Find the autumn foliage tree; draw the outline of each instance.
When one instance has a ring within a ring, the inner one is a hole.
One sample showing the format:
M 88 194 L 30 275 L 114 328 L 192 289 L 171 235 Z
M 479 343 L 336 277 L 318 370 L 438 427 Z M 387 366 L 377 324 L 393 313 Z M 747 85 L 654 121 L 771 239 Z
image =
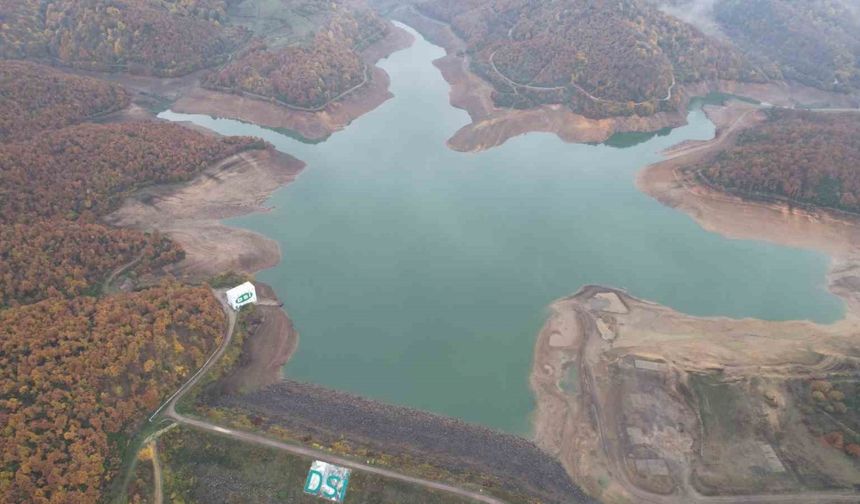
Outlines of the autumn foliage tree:
M 706 181 L 731 191 L 751 196 L 786 198 L 793 201 L 856 212 L 860 210 L 860 115 L 849 113 L 819 113 L 782 110 L 772 110 L 768 120 L 741 133 L 733 145 L 724 150 L 714 159 L 694 167 Z
M 40 131 L 59 128 L 126 107 L 129 102 L 129 94 L 120 86 L 93 78 L 71 75 L 47 66 L 24 61 L 0 60 L 0 136 L 0 142 L 25 139 Z
M 145 270 L 172 263 L 184 256 L 181 249 L 173 242 L 158 234 L 147 234 L 134 230 L 112 228 L 101 224 L 68 221 L 64 219 L 51 219 L 32 223 L 0 224 L 0 308 L 37 302 L 49 297 L 71 298 L 82 295 L 96 295 L 107 273 L 138 258 L 136 270 Z
M 122 446 L 117 444 L 121 433 L 144 412 L 155 409 L 164 396 L 201 365 L 217 344 L 225 324 L 220 305 L 207 289 L 164 284 L 157 288 L 102 298 L 50 299 L 27 306 L 0 311 L 0 424 L 4 425 L 0 437 L 0 492 L 3 502 L 59 503 L 90 503 L 98 501 L 106 481 L 115 474 Z
M 97 219 L 116 207 L 126 194 L 146 184 L 187 180 L 210 164 L 238 152 L 267 146 L 263 141 L 243 137 L 225 138 L 209 136 L 172 124 L 149 122 L 105 125 L 83 124 L 37 133 L 30 139 L 0 145 L 0 426 L 0 502 L 89 503 L 100 500 L 105 484 L 116 474 L 123 441 L 145 412 L 152 410 L 211 354 L 224 330 L 224 314 L 209 290 L 166 282 L 142 291 L 95 298 L 110 271 L 137 257 L 145 268 L 180 259 L 182 251 L 163 236 L 107 227 Z
M 85 124 L 39 133 L 29 140 L 0 145 L 0 307 L 30 303 L 54 296 L 68 297 L 97 293 L 101 283 L 111 270 L 140 256 L 139 269 L 163 265 L 182 257 L 181 249 L 163 237 L 144 234 L 138 231 L 114 229 L 94 221 L 115 208 L 126 194 L 145 184 L 186 180 L 211 164 L 242 150 L 265 147 L 266 143 L 252 138 L 207 136 L 174 124 L 142 122 L 104 125 Z
M 389 25 L 369 10 L 347 11 L 337 10 L 332 20 L 305 43 L 272 49 L 262 42 L 255 44 L 222 68 L 208 74 L 203 81 L 203 85 L 213 89 L 232 92 L 243 92 L 274 99 L 289 105 L 307 108 L 319 107 L 348 90 L 362 84 L 367 76 L 365 66 L 358 53 L 361 49 L 385 36 Z
M 102 71 L 125 71 L 166 76 L 181 75 L 222 62 L 248 37 L 247 31 L 227 25 L 226 3 L 221 0 L 0 0 L 0 50 L 0 58 L 46 59 L 70 66 Z
M 849 91 L 860 89 L 860 19 L 849 11 L 851 1 L 835 0 L 718 0 L 714 5 L 714 17 L 721 29 L 739 46 L 749 52 L 774 62 L 786 78 L 826 90 Z
M 43 133 L 27 141 L 0 145 L 0 222 L 26 222 L 38 218 L 60 217 L 70 219 L 102 215 L 115 208 L 126 194 L 144 184 L 174 182 L 186 180 L 214 162 L 244 150 L 265 147 L 265 142 L 248 137 L 221 137 L 207 136 L 176 124 L 149 122 L 119 124 L 86 124 Z
M 74 76 L 41 65 L 19 61 L 0 61 L 0 458 L 0 502 L 55 503 L 91 503 L 101 501 L 106 484 L 115 476 L 126 441 L 140 421 L 197 369 L 216 347 L 224 331 L 224 313 L 209 289 L 183 286 L 167 280 L 139 292 L 101 296 L 102 285 L 111 272 L 130 264 L 137 271 L 148 271 L 182 258 L 181 248 L 162 235 L 109 227 L 99 219 L 117 207 L 125 196 L 147 184 L 186 181 L 208 166 L 242 150 L 265 148 L 266 143 L 252 138 L 207 136 L 178 125 L 156 122 L 113 124 L 78 123 L 127 105 L 129 96 L 121 87 L 94 79 Z M 203 65 L 223 49 L 218 41 L 225 2 L 218 0 L 0 1 L 0 56 L 56 58 L 62 63 L 103 69 L 144 60 L 158 73 L 170 74 Z
M 492 83 L 495 89 L 494 100 L 500 105 L 527 108 L 546 103 L 562 103 L 579 113 L 592 117 L 623 115 L 649 115 L 662 110 L 676 110 L 680 104 L 679 94 L 671 92 L 673 82 L 679 84 L 715 79 L 762 81 L 768 77 L 764 71 L 752 64 L 738 51 L 704 35 L 694 27 L 663 13 L 654 6 L 635 0 L 536 2 L 525 0 L 427 0 L 418 6 L 424 13 L 447 22 L 466 41 L 472 68 Z

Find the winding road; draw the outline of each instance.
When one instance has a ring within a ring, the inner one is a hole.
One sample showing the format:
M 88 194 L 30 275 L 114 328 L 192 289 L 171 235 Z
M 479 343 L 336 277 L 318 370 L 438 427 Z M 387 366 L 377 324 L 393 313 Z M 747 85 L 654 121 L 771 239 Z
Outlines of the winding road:
M 227 304 L 222 291 L 213 289 L 213 293 L 220 302 L 228 320 L 227 328 L 221 344 L 198 371 L 164 402 L 149 418 L 150 423 L 160 418 L 169 418 L 178 424 L 257 445 L 280 450 L 299 456 L 323 460 L 341 466 L 422 487 L 429 490 L 444 492 L 468 499 L 489 504 L 505 504 L 503 500 L 484 494 L 482 490 L 474 491 L 443 483 L 412 476 L 388 469 L 369 465 L 308 447 L 290 444 L 257 434 L 218 426 L 208 421 L 185 416 L 176 411 L 176 405 L 221 357 L 229 346 L 234 334 L 237 317 L 235 312 Z M 261 304 L 271 304 L 262 300 Z
M 139 254 L 130 261 L 114 269 L 105 280 L 102 285 L 101 290 L 102 294 L 107 293 L 117 276 L 123 273 L 141 261 L 145 253 L 143 250 Z
M 511 86 L 515 88 L 523 88 L 538 91 L 556 91 L 568 89 L 565 86 L 556 86 L 550 87 L 536 86 L 529 84 L 519 83 L 511 79 L 499 70 L 494 62 L 494 58 L 497 51 L 493 51 L 488 60 L 494 72 L 504 80 Z M 629 102 L 622 102 L 600 98 L 593 95 L 573 81 L 569 84 L 591 100 L 602 103 L 608 103 L 618 105 L 623 105 Z M 672 78 L 672 82 L 669 87 L 665 98 L 658 99 L 658 101 L 669 101 L 672 97 L 672 93 L 676 83 L 675 75 L 673 73 Z M 633 102 L 634 105 L 639 105 L 650 102 L 650 100 L 639 102 Z

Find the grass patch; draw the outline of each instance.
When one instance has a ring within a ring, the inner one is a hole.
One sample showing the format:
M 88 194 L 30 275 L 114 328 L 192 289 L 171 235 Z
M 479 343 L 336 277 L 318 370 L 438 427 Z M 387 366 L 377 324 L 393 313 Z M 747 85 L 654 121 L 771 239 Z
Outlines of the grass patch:
M 297 456 L 278 450 L 254 445 L 182 427 L 164 434 L 159 440 L 159 452 L 163 470 L 165 500 L 174 503 L 205 503 L 226 502 L 239 504 L 264 502 L 321 503 L 320 499 L 303 493 L 303 487 L 312 459 Z M 420 487 L 353 470 L 345 500 L 351 504 L 390 503 L 456 504 L 471 502 L 445 493 L 426 490 Z

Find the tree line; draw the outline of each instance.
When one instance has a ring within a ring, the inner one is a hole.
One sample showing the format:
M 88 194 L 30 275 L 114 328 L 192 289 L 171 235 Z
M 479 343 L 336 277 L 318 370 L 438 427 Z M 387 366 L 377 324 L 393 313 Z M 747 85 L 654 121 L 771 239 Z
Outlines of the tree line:
M 332 19 L 304 43 L 277 48 L 271 47 L 262 40 L 257 41 L 222 68 L 210 72 L 203 79 L 203 86 L 222 91 L 244 92 L 275 99 L 288 104 L 308 108 L 319 107 L 346 91 L 364 82 L 366 72 L 358 51 L 387 35 L 389 24 L 370 10 L 357 9 L 347 10 L 335 4 Z
M 25 139 L 40 131 L 59 128 L 124 108 L 129 104 L 129 94 L 120 86 L 93 78 L 71 75 L 40 64 L 15 60 L 0 60 L 0 136 L 0 141 L 20 140 Z
M 785 78 L 823 89 L 848 92 L 860 89 L 860 18 L 849 10 L 851 1 L 835 0 L 808 0 L 801 2 L 793 0 L 718 0 L 714 6 L 714 17 L 721 29 L 739 46 L 753 54 L 775 63 Z
M 35 304 L 0 311 L 0 418 L 3 428 L 0 438 L 0 494 L 5 502 L 56 503 L 92 503 L 100 500 L 103 488 L 120 463 L 121 445 L 117 442 L 129 433 L 125 430 L 145 412 L 155 409 L 163 398 L 206 360 L 221 338 L 224 320 L 219 304 L 206 289 L 168 283 L 136 293 L 124 293 L 100 299 L 86 296 L 69 299 L 48 299 Z
M 0 426 L 0 502 L 91 503 L 102 499 L 106 486 L 116 475 L 122 453 L 141 420 L 203 363 L 222 337 L 225 322 L 223 312 L 208 288 L 181 285 L 161 268 L 183 257 L 181 248 L 162 235 L 106 226 L 99 219 L 116 208 L 127 194 L 148 184 L 188 180 L 211 164 L 243 150 L 267 148 L 267 143 L 250 137 L 213 137 L 173 124 L 154 122 L 93 124 L 82 121 L 102 111 L 125 107 L 129 95 L 117 86 L 94 79 L 69 76 L 44 66 L 17 62 L 0 62 L 0 124 L 9 129 L 0 138 Z M 134 274 L 155 273 L 165 278 L 133 292 L 102 295 L 102 284 L 114 269 L 131 262 Z M 162 1 L 163 5 L 175 3 L 180 16 L 197 16 L 193 2 Z M 18 117 L 23 112 L 33 111 L 30 117 Z
M 852 113 L 819 113 L 773 109 L 769 114 L 768 120 L 741 133 L 735 142 L 710 161 L 693 167 L 707 181 L 731 191 L 754 196 L 774 196 L 786 198 L 801 203 L 816 205 L 860 213 L 860 115 Z
M 163 76 L 183 75 L 221 62 L 248 38 L 247 30 L 227 24 L 226 1 L 219 0 L 0 0 L 0 58 L 36 59 L 56 61 L 64 65 L 100 71 L 125 71 Z
M 494 99 L 498 105 L 527 108 L 546 103 L 562 103 L 578 113 L 595 118 L 623 115 L 651 115 L 659 111 L 679 109 L 681 98 L 677 92 L 670 96 L 671 85 L 722 79 L 763 82 L 770 77 L 768 71 L 752 63 L 737 50 L 705 35 L 692 26 L 665 14 L 652 5 L 634 0 L 550 2 L 531 0 L 428 0 L 418 5 L 424 13 L 448 23 L 466 41 L 472 68 L 495 86 Z

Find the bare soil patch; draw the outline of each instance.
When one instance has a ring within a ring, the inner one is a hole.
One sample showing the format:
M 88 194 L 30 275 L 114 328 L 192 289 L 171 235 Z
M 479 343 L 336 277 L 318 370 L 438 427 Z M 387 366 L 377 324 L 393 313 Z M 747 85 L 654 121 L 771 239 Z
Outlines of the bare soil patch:
M 576 483 L 605 502 L 642 502 L 665 503 L 726 502 L 724 496 L 734 495 L 732 502 L 853 502 L 855 485 L 860 484 L 860 462 L 839 449 L 821 444 L 822 434 L 841 429 L 847 438 L 860 418 L 860 411 L 842 402 L 846 394 L 829 395 L 827 403 L 811 399 L 810 384 L 823 379 L 851 393 L 860 379 L 860 322 L 854 317 L 827 326 L 804 321 L 779 322 L 694 317 L 606 288 L 591 286 L 555 303 L 536 344 L 531 383 L 538 403 L 535 418 L 536 443 L 558 457 Z M 616 294 L 628 309 L 627 313 L 608 312 L 593 303 L 597 295 L 609 292 Z M 596 320 L 610 320 L 618 329 L 616 339 L 607 342 L 597 331 Z M 552 344 L 553 335 L 565 331 L 574 344 L 563 348 Z M 563 386 L 576 369 L 576 387 Z M 827 418 L 827 409 L 840 412 Z
M 235 393 L 251 391 L 279 382 L 283 379 L 282 369 L 298 346 L 299 335 L 271 287 L 261 282 L 255 282 L 259 302 L 254 308 L 254 312 L 248 323 L 249 336 L 245 340 L 239 362 L 222 381 L 226 393 Z
M 855 216 L 810 208 L 797 208 L 782 202 L 752 202 L 703 186 L 684 174 L 681 168 L 714 155 L 743 129 L 763 119 L 757 109 L 735 101 L 726 107 L 706 107 L 706 112 L 717 125 L 717 138 L 707 142 L 687 142 L 666 151 L 667 160 L 642 170 L 637 179 L 638 187 L 667 205 L 688 213 L 704 228 L 731 238 L 765 240 L 783 245 L 822 251 L 833 258 L 827 287 L 846 302 L 846 318 L 828 326 L 805 321 L 771 322 L 752 319 L 705 318 L 688 316 L 608 288 L 586 286 L 575 295 L 555 302 L 536 343 L 531 382 L 537 401 L 534 423 L 537 445 L 557 455 L 576 482 L 606 502 L 734 502 L 853 502 L 860 477 L 860 462 L 837 449 L 821 440 L 836 431 L 853 440 L 860 414 L 839 395 L 811 398 L 810 383 L 822 380 L 852 392 L 860 378 L 860 223 Z M 606 295 L 612 292 L 629 311 L 611 310 Z M 613 340 L 602 337 L 600 324 L 615 328 Z M 566 346 L 555 345 L 566 331 Z M 573 369 L 578 383 L 569 386 Z
M 266 209 L 261 206 L 274 190 L 293 179 L 305 164 L 288 155 L 269 149 L 262 151 L 251 151 L 232 156 L 209 168 L 187 183 L 152 187 L 141 191 L 126 200 L 121 208 L 104 219 L 110 224 L 149 231 L 157 230 L 169 236 L 180 244 L 186 252 L 186 258 L 175 266 L 175 274 L 192 280 L 201 280 L 228 271 L 251 273 L 273 266 L 280 260 L 280 250 L 276 242 L 253 232 L 224 225 L 219 220 Z

